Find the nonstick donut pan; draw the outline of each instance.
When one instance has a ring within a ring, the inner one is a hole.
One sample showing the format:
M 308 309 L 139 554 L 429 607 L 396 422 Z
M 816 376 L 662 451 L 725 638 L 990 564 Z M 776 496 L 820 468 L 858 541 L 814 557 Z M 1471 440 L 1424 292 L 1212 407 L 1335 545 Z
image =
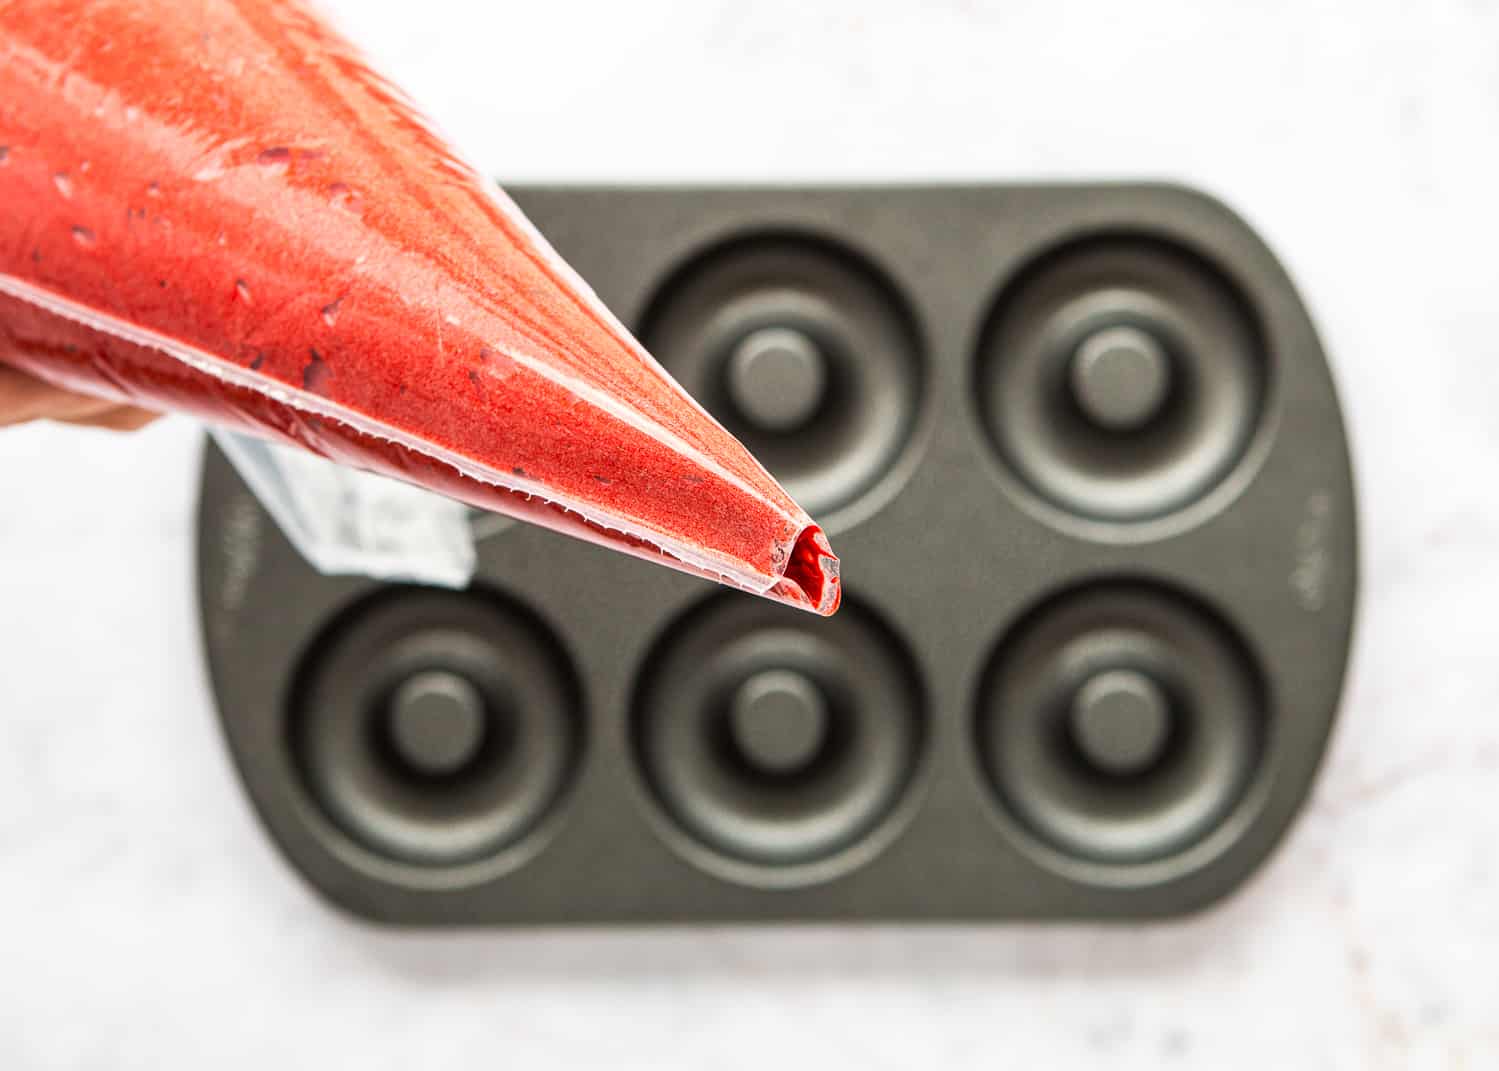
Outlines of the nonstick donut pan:
M 844 562 L 845 607 L 831 620 L 798 613 L 518 523 L 484 524 L 477 583 L 460 593 L 317 575 L 301 560 L 221 455 L 207 448 L 200 509 L 199 582 L 206 651 L 226 737 L 257 812 L 290 863 L 333 902 L 366 918 L 415 925 L 791 920 L 1144 918 L 1190 913 L 1231 891 L 1265 860 L 1306 798 L 1334 720 L 1350 639 L 1356 581 L 1355 509 L 1347 445 L 1329 368 L 1306 311 L 1273 255 L 1232 211 L 1194 191 L 1158 184 L 875 188 L 519 188 L 510 192 L 561 252 L 684 385 L 755 452 L 826 527 Z

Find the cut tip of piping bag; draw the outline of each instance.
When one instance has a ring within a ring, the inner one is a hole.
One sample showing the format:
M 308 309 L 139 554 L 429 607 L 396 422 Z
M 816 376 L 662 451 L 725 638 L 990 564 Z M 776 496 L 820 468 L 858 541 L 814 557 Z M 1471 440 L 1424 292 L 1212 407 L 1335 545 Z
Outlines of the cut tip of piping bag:
M 824 616 L 831 616 L 841 605 L 842 590 L 839 561 L 822 529 L 813 525 L 804 529 L 796 539 L 781 580 L 765 593 L 767 597 Z
M 621 552 L 660 564 L 666 564 L 675 570 L 697 576 L 804 611 L 827 617 L 835 613 L 841 605 L 842 591 L 839 559 L 832 549 L 823 530 L 815 525 L 808 525 L 796 537 L 782 569 L 769 586 L 758 584 L 748 577 L 729 575 L 691 563 L 647 542 L 630 540 L 616 532 L 593 531 L 587 534 L 571 533 Z
M 673 557 L 669 564 L 677 570 L 705 577 L 725 586 L 742 590 L 794 608 L 826 617 L 835 613 L 841 605 L 842 593 L 840 562 L 822 529 L 815 525 L 807 525 L 797 536 L 777 577 L 768 587 L 756 585 L 746 579 L 705 569 Z M 645 544 L 641 546 L 649 553 L 641 554 L 635 549 L 609 540 L 605 545 L 660 562 L 662 554 L 670 554 Z

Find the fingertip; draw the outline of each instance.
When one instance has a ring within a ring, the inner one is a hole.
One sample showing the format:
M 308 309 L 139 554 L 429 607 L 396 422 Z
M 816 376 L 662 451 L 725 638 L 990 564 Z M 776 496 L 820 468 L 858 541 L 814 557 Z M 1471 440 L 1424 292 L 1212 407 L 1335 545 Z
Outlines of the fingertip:
M 141 429 L 158 419 L 161 414 L 128 406 L 118 406 L 99 413 L 69 418 L 60 418 L 60 422 L 82 427 L 91 427 L 120 432 L 131 432 Z

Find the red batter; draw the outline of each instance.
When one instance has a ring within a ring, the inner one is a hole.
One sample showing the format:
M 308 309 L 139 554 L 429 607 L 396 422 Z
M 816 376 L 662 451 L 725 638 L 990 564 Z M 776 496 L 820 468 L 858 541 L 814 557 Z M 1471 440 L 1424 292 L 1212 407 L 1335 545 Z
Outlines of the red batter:
M 839 602 L 838 564 L 821 532 L 751 456 L 671 380 L 497 190 L 466 164 L 346 42 L 293 0 L 0 0 L 0 359 L 60 386 L 159 409 L 173 409 L 300 444 L 316 452 L 825 614 Z

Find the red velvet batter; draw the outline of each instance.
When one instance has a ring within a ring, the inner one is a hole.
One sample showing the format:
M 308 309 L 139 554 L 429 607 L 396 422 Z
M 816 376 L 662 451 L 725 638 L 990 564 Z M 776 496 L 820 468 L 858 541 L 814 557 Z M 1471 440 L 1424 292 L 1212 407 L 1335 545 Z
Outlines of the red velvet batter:
M 292 0 L 0 0 L 0 359 L 62 386 L 160 409 L 179 410 L 299 444 L 315 452 L 826 614 L 839 605 L 838 564 L 821 532 L 752 457 L 674 383 L 499 193 L 463 161 L 348 44 Z

